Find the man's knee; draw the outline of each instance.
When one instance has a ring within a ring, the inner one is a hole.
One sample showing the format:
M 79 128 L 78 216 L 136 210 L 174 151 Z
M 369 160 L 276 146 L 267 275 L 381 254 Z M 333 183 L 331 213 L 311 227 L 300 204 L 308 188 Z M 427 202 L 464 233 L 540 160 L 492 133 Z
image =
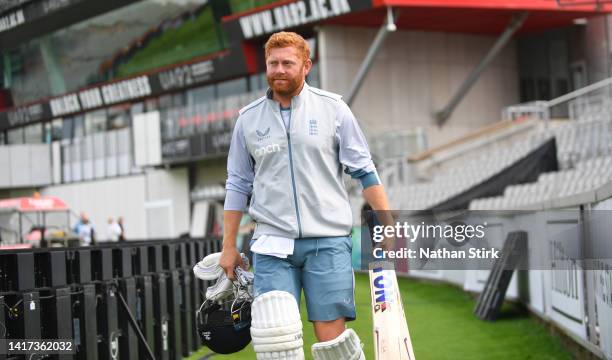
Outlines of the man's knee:
M 292 295 L 283 291 L 272 291 L 256 297 L 251 308 L 252 313 L 251 334 L 254 349 L 258 360 L 270 359 L 289 360 L 304 360 L 302 332 L 302 324 L 297 303 Z

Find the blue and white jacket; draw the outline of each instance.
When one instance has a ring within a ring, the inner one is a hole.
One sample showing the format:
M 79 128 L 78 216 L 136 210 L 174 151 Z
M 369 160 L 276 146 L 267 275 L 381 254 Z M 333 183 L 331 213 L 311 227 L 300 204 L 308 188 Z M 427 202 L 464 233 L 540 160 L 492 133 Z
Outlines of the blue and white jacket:
M 254 239 L 264 234 L 291 238 L 344 236 L 350 234 L 353 222 L 348 197 L 342 178 L 342 168 L 354 178 L 360 179 L 364 188 L 380 183 L 365 138 L 348 106 L 339 95 L 311 87 L 305 83 L 300 93 L 292 99 L 290 117 L 287 126 L 281 117 L 280 104 L 272 98 L 272 93 L 269 89 L 266 95 L 241 109 L 234 130 L 228 157 L 225 210 L 245 210 L 247 198 L 251 194 L 249 214 L 257 223 Z

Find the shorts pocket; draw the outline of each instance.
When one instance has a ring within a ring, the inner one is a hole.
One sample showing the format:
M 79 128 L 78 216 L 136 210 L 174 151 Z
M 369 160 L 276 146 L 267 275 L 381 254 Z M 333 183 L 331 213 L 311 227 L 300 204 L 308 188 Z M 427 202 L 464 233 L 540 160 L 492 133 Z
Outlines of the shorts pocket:
M 352 236 L 348 235 L 350 236 L 345 237 L 345 244 L 349 253 L 352 253 L 353 243 L 353 241 Z

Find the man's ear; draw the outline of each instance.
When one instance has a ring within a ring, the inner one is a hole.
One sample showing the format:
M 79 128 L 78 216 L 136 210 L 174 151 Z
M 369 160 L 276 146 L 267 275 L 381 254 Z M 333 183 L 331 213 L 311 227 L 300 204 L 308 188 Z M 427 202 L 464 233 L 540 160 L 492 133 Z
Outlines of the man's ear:
M 312 63 L 311 59 L 307 59 L 304 64 L 305 75 L 309 75 L 308 74 L 312 67 Z

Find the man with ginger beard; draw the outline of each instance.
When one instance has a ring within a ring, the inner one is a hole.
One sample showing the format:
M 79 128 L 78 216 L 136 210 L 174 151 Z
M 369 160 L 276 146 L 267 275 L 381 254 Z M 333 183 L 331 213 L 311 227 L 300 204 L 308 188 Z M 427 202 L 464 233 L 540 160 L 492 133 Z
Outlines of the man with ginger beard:
M 233 268 L 244 265 L 236 247 L 236 237 L 240 221 L 250 195 L 249 214 L 257 224 L 251 244 L 255 277 L 251 332 L 257 358 L 303 359 L 301 323 L 292 311 L 297 308 L 303 288 L 309 321 L 313 323 L 316 337 L 320 342 L 312 346 L 313 358 L 363 358 L 359 338 L 353 330 L 345 328 L 345 322 L 355 320 L 354 279 L 351 260 L 353 219 L 342 177 L 342 170 L 361 182 L 365 199 L 374 210 L 389 210 L 388 201 L 375 169 L 365 138 L 348 106 L 339 95 L 308 86 L 305 79 L 312 67 L 308 43 L 297 33 L 280 32 L 272 35 L 265 45 L 266 72 L 269 88 L 266 95 L 241 109 L 235 126 L 228 158 L 228 176 L 226 187 L 223 248 L 220 263 L 229 278 L 233 278 Z M 256 319 L 276 319 L 276 325 Z

